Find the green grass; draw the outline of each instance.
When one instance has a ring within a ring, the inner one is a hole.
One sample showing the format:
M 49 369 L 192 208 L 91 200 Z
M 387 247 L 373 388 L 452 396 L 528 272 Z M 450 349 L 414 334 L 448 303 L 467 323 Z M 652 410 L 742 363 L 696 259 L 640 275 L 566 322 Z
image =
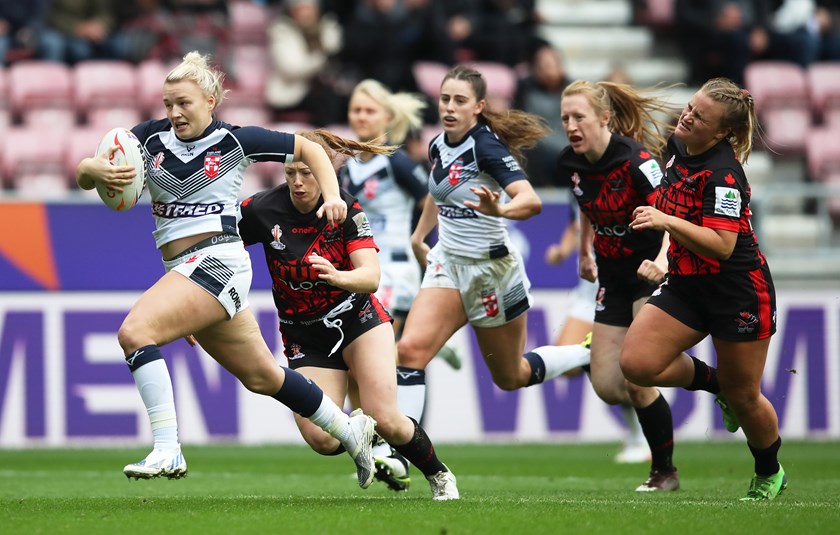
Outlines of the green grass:
M 122 465 L 145 456 L 146 449 L 0 450 L 0 531 L 4 534 L 62 533 L 109 534 L 159 533 L 361 534 L 479 534 L 512 533 L 526 535 L 541 533 L 654 534 L 784 534 L 840 533 L 840 443 L 786 442 L 780 455 L 790 480 L 788 491 L 772 503 L 747 504 L 737 501 L 747 490 L 753 463 L 744 442 L 679 443 L 675 461 L 680 471 L 683 490 L 674 493 L 640 494 L 632 490 L 646 478 L 646 465 L 614 465 L 615 445 L 442 445 L 437 452 L 457 475 L 462 499 L 456 502 L 432 502 L 426 482 L 415 470 L 412 487 L 408 493 L 392 493 L 379 483 L 362 492 L 351 476 L 354 467 L 348 457 L 323 458 L 302 447 L 187 446 L 189 477 L 182 480 L 129 481 L 121 474 Z

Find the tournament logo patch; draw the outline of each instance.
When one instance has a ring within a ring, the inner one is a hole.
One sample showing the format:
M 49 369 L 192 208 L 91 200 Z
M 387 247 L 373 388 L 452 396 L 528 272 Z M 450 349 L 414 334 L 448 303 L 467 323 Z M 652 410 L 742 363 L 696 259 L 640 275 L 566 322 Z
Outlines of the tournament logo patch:
M 576 171 L 571 177 L 571 181 L 573 185 L 573 193 L 577 196 L 582 196 L 583 192 L 580 186 L 580 176 Z
M 279 225 L 275 225 L 271 230 L 272 236 L 274 239 L 270 244 L 271 247 L 277 250 L 284 250 L 287 246 L 279 240 L 282 236 L 282 230 Z
M 159 151 L 154 157 L 152 161 L 152 165 L 150 166 L 149 173 L 152 176 L 157 177 L 161 175 L 163 171 L 162 165 L 164 158 L 164 153 Z
M 361 212 L 352 217 L 352 220 L 356 226 L 357 232 L 358 237 L 372 237 L 372 233 L 370 224 L 365 213 Z
M 657 188 L 661 182 L 663 174 L 661 169 L 656 161 L 651 159 L 643 163 L 639 166 L 639 169 L 644 175 L 653 188 Z
M 220 171 L 221 155 L 221 151 L 208 151 L 205 156 L 204 163 L 204 172 L 206 177 L 211 180 L 217 178 Z
M 735 319 L 737 326 L 738 333 L 752 333 L 758 325 L 759 319 L 753 314 L 743 310 Z
M 731 217 L 739 217 L 741 209 L 741 198 L 739 189 L 715 186 L 715 214 Z
M 495 290 L 481 290 L 481 296 L 482 304 L 488 317 L 496 317 L 499 313 L 499 306 L 497 296 Z
M 296 360 L 305 357 L 305 355 L 302 351 L 302 349 L 300 345 L 296 343 L 290 345 L 291 356 L 288 357 L 288 360 Z
M 453 186 L 457 185 L 460 180 L 463 168 L 463 159 L 459 158 L 449 166 L 448 180 L 449 184 Z
M 599 287 L 597 294 L 596 301 L 596 305 L 595 309 L 599 312 L 605 310 L 605 306 L 603 302 L 605 295 L 605 287 Z

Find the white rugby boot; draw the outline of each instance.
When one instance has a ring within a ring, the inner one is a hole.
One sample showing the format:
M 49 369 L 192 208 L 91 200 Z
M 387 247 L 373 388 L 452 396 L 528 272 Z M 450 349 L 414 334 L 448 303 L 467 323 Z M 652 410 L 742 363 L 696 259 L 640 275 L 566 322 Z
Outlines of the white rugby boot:
M 354 460 L 357 470 L 357 477 L 359 485 L 362 489 L 366 489 L 372 484 L 374 473 L 374 460 L 372 454 L 372 442 L 375 430 L 375 419 L 363 413 L 361 409 L 356 409 L 350 415 L 350 434 L 342 443 L 346 450 Z
M 430 485 L 433 496 L 433 500 L 437 501 L 458 500 L 460 497 L 455 476 L 447 467 L 445 471 L 439 472 L 427 477 Z
M 124 473 L 128 478 L 143 479 L 151 479 L 159 477 L 165 477 L 169 479 L 179 479 L 187 476 L 187 464 L 180 448 L 173 450 L 165 450 L 153 449 L 151 453 L 144 459 L 135 463 L 129 464 L 124 467 Z

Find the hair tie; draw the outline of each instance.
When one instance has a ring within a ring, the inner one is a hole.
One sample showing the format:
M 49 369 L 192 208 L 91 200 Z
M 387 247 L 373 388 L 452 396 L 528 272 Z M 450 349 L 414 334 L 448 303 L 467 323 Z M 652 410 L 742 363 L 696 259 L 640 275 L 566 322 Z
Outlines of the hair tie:
M 741 93 L 743 97 L 749 97 L 750 95 L 749 91 L 746 89 L 741 89 Z

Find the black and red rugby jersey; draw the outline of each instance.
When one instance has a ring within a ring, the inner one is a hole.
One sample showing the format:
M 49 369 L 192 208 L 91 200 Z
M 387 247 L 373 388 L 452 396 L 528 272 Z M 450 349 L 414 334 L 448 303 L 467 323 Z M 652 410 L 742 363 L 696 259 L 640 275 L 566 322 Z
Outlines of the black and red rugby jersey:
M 597 162 L 591 164 L 584 155 L 575 153 L 571 147 L 564 148 L 559 157 L 560 180 L 570 180 L 572 193 L 578 202 L 581 212 L 589 218 L 595 231 L 594 245 L 596 253 L 600 258 L 621 259 L 661 248 L 663 233 L 655 230 L 633 231 L 629 227 L 634 209 L 639 206 L 653 204 L 656 190 L 662 177 L 661 168 L 654 158 L 641 144 L 630 138 L 613 134 L 605 152 Z
M 330 260 L 337 270 L 344 271 L 353 269 L 349 254 L 360 248 L 377 248 L 372 235 L 369 223 L 357 200 L 342 189 L 341 196 L 348 206 L 347 218 L 340 226 L 328 225 L 326 218 L 317 218 L 316 211 L 324 202 L 320 199 L 315 209 L 308 213 L 300 213 L 292 204 L 288 184 L 283 184 L 272 189 L 258 193 L 241 203 L 239 229 L 242 238 L 246 244 L 262 243 L 272 281 L 272 293 L 279 316 L 291 320 L 302 321 L 322 317 L 352 293 L 319 280 L 317 270 L 313 269 L 306 259 L 313 253 Z
M 752 271 L 767 262 L 758 247 L 758 243 L 750 222 L 751 212 L 749 207 L 750 187 L 742 167 L 729 143 L 724 139 L 703 154 L 688 156 L 684 142 L 672 135 L 668 143 L 668 152 L 671 156 L 667 164 L 655 206 L 664 213 L 675 216 L 702 227 L 737 232 L 738 236 L 734 250 L 729 259 L 719 260 L 691 252 L 671 236 L 668 254 L 670 273 L 680 275 L 695 275 L 737 271 Z

